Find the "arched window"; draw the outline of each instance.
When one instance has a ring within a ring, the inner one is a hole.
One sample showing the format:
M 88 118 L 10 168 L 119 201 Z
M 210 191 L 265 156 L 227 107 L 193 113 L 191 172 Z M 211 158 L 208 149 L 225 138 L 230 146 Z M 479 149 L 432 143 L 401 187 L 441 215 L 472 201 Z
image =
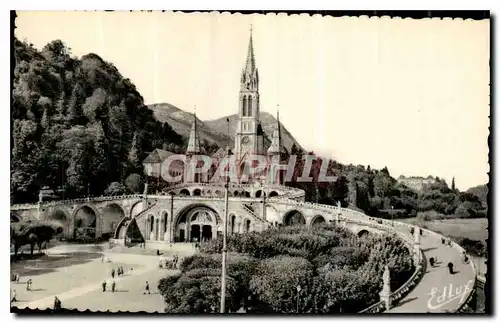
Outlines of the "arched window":
M 252 97 L 249 97 L 248 100 L 247 115 L 248 116 L 252 116 Z
M 247 104 L 248 104 L 246 95 L 244 98 L 243 96 L 243 108 L 242 115 L 243 117 L 246 116 Z

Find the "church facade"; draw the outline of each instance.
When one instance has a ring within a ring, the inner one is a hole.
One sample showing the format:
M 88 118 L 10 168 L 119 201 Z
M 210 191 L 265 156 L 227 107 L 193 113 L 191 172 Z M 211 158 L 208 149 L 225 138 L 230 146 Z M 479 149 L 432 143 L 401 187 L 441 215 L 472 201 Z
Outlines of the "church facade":
M 206 162 L 205 152 L 200 144 L 196 114 L 193 114 L 193 121 L 183 163 L 183 171 L 179 172 L 179 166 L 178 161 L 173 164 L 166 158 L 160 159 L 155 156 L 148 156 L 143 163 L 148 176 L 160 176 L 164 178 L 171 178 L 173 173 L 183 175 L 177 177 L 179 183 L 199 183 L 220 182 L 225 180 L 225 176 L 220 176 L 224 171 L 228 171 L 231 166 L 235 167 L 237 183 L 247 183 L 264 182 L 274 184 L 282 183 L 283 174 L 278 169 L 284 150 L 282 146 L 279 116 L 279 111 L 277 117 L 277 123 L 273 132 L 269 148 L 265 149 L 265 135 L 259 119 L 260 113 L 259 74 L 255 57 L 252 33 L 250 33 L 246 60 L 241 73 L 238 103 L 238 115 L 233 150 L 229 147 L 221 148 L 211 157 L 211 168 L 203 172 L 199 171 Z M 255 167 L 256 159 L 266 164 L 257 174 L 251 171 Z M 219 172 L 214 172 L 215 168 L 219 167 L 225 158 L 235 165 L 228 164 Z M 163 156 L 170 156 L 174 153 L 163 151 Z M 172 173 L 172 165 L 175 165 L 175 169 Z M 155 150 L 152 154 L 159 154 Z

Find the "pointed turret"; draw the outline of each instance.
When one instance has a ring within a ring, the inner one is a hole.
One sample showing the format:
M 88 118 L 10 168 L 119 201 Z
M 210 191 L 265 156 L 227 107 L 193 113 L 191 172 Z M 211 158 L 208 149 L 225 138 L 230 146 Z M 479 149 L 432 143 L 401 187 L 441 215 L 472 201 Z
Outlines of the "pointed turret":
M 282 150 L 281 137 L 280 125 L 279 116 L 279 109 L 277 112 L 277 124 L 273 132 L 272 141 L 271 139 L 271 144 L 268 150 L 268 155 L 275 155 L 280 154 L 284 151 Z
M 186 151 L 186 154 L 191 154 L 193 155 L 198 154 L 201 152 L 200 148 L 200 144 L 197 129 L 197 122 L 196 113 L 193 114 L 194 118 L 192 126 L 190 133 L 188 144 Z

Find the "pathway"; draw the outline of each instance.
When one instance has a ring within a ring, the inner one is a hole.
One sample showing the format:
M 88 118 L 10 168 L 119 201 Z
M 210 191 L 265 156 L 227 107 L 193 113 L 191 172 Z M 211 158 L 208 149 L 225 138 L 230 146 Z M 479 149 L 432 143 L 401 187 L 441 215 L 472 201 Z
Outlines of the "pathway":
M 424 234 L 421 238 L 420 243 L 427 262 L 430 257 L 437 257 L 439 263 L 435 267 L 431 267 L 428 263 L 426 271 L 421 280 L 404 298 L 400 300 L 397 306 L 386 312 L 391 313 L 434 313 L 455 312 L 468 295 L 462 296 L 467 288 L 472 288 L 475 279 L 473 271 L 470 265 L 463 262 L 461 254 L 454 248 L 450 246 L 442 244 L 440 238 L 432 234 L 424 232 Z M 448 262 L 453 262 L 455 274 L 450 274 L 447 266 Z

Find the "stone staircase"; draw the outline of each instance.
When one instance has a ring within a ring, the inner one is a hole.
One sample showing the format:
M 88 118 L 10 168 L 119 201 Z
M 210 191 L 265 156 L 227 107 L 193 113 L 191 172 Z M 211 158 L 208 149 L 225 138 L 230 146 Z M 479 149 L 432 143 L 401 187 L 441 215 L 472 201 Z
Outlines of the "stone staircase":
M 125 227 L 125 231 L 126 231 L 132 219 L 133 218 L 128 217 L 124 217 L 118 224 L 114 236 L 117 240 L 118 239 L 124 238 L 119 236 L 120 230 Z M 155 201 L 151 203 L 148 202 L 148 206 L 143 210 L 137 214 L 134 218 L 139 218 L 154 207 L 156 205 L 156 201 Z
M 265 220 L 255 212 L 255 210 L 250 206 L 246 204 L 242 204 L 242 208 L 247 214 L 251 215 L 253 219 L 257 220 L 257 222 L 262 224 L 268 227 L 272 226 L 272 224 L 266 220 Z

